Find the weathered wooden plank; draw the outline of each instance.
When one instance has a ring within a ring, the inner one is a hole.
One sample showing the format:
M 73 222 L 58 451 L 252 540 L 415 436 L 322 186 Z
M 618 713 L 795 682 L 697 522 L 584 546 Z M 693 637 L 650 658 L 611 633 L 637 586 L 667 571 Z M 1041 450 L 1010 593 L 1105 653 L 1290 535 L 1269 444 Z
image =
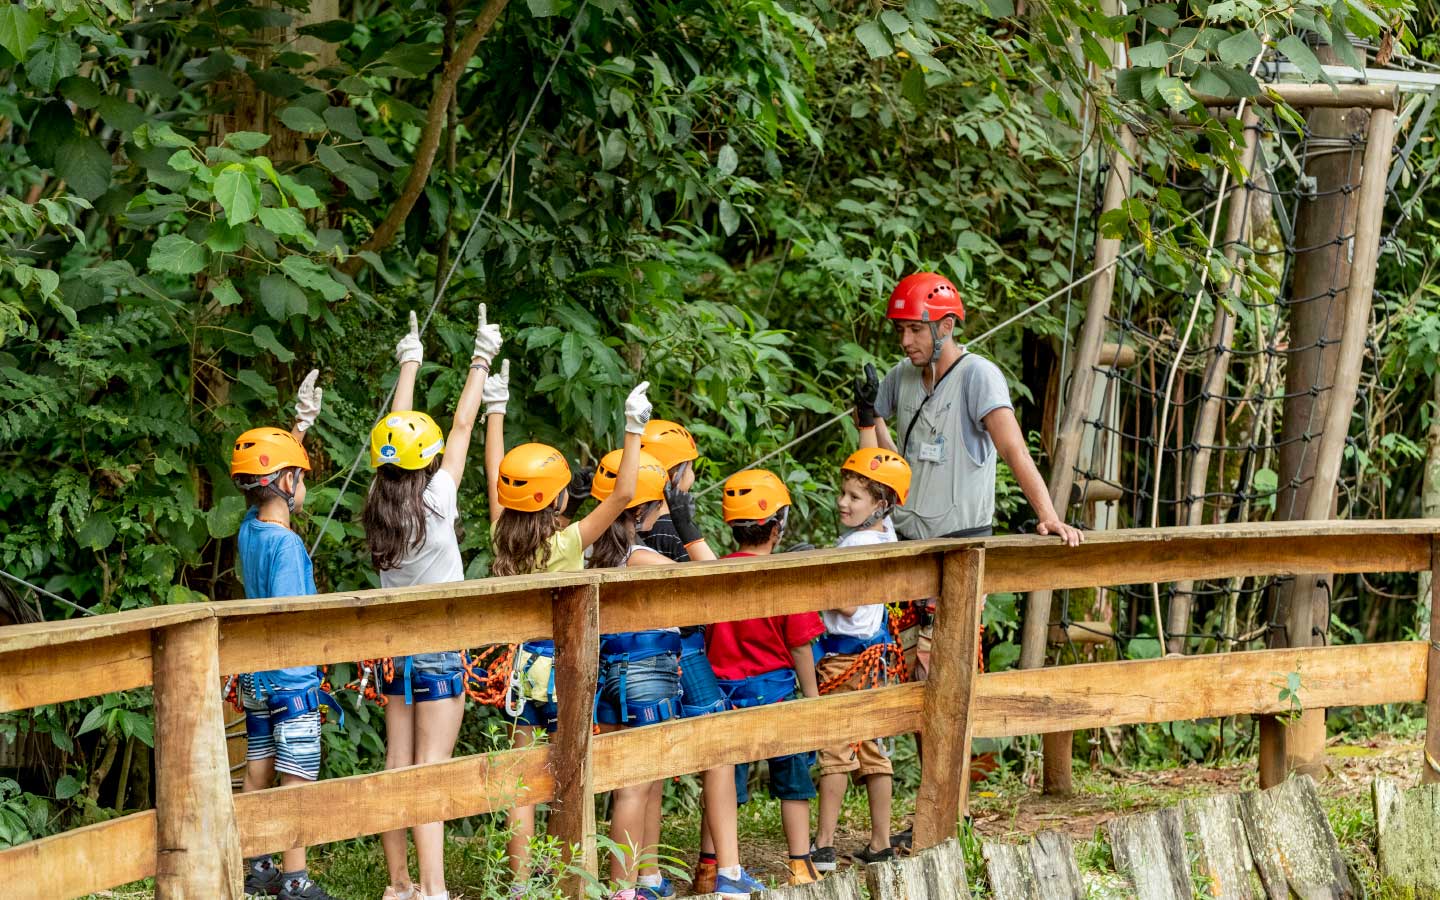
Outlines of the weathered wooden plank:
M 145 628 L 106 636 L 83 639 L 74 643 L 40 646 L 0 655 L 0 669 L 6 674 L 0 680 L 0 713 L 149 685 L 152 679 L 151 632 Z
M 210 604 L 199 603 L 152 607 L 58 621 L 33 623 L 0 627 L 0 656 L 18 651 L 76 643 L 138 632 L 148 632 L 153 629 L 212 616 Z
M 858 872 L 854 867 L 846 870 L 832 873 L 817 882 L 808 885 L 776 888 L 767 891 L 763 894 L 767 900 L 864 900 L 861 890 Z
M 1073 843 L 1067 834 L 1056 831 L 1043 831 L 1036 834 L 1028 845 L 1017 845 L 998 842 L 984 842 L 982 852 L 986 860 L 987 876 L 995 900 L 1082 900 L 1088 895 L 1074 858 Z
M 561 842 L 568 864 L 593 876 L 598 874 L 592 756 L 592 720 L 598 677 L 599 636 L 598 615 L 599 592 L 595 584 L 557 589 L 553 603 L 555 630 L 555 680 L 557 699 L 557 729 L 551 739 L 550 766 L 555 775 L 556 798 L 551 807 L 548 832 Z M 577 871 L 562 880 L 564 894 L 579 900 L 585 896 L 585 881 Z
M 1245 793 L 1240 797 L 1242 816 L 1254 861 L 1267 896 L 1283 900 L 1293 895 L 1306 900 L 1325 898 L 1349 898 L 1358 896 L 1350 880 L 1345 863 L 1318 796 L 1313 780 L 1304 775 L 1297 775 L 1269 790 Z
M 920 851 L 912 856 L 885 863 L 877 863 L 864 867 L 870 900 L 968 900 L 971 896 L 962 852 L 956 840 L 951 838 L 933 847 Z
M 393 602 L 389 599 L 351 596 L 352 605 L 336 605 L 331 597 L 316 597 L 314 608 L 305 609 L 306 600 L 243 601 L 244 614 L 226 608 L 241 605 L 239 601 L 221 604 L 221 671 L 227 673 L 258 671 L 290 666 L 358 660 L 543 638 L 551 636 L 551 592 L 547 589 L 508 595 L 477 594 Z M 276 610 L 266 609 L 266 603 L 276 603 Z
M 1256 895 L 1254 867 L 1241 815 L 1238 795 L 1226 794 L 1181 801 L 1181 810 L 1198 892 L 1214 900 L 1250 900 Z
M 156 856 L 156 815 L 154 810 L 147 810 L 0 850 L 0 872 L 5 878 L 4 895 L 11 900 L 70 900 L 113 886 L 139 880 L 155 874 Z
M 218 663 L 218 624 L 213 617 L 168 626 L 153 633 L 155 728 L 156 841 L 161 850 L 156 859 L 156 900 L 210 897 L 225 900 L 243 898 L 243 867 L 230 782 Z
M 399 588 L 385 588 L 281 598 L 231 600 L 211 605 L 220 618 L 243 617 L 279 612 L 305 612 L 317 610 L 339 611 L 365 606 L 405 605 L 438 601 L 477 601 L 508 598 L 512 602 L 518 602 L 530 595 L 544 595 L 546 605 L 552 591 L 565 587 L 596 583 L 602 577 L 596 572 L 544 573 L 507 577 L 500 577 Z
M 1422 781 L 1426 784 L 1440 782 L 1440 642 L 1440 593 L 1440 556 L 1440 539 L 1432 538 L 1431 564 L 1429 637 L 1426 676 L 1426 730 L 1422 771 Z
M 354 838 L 438 820 L 448 820 L 547 801 L 555 796 L 555 776 L 549 765 L 550 746 L 542 746 L 466 756 L 441 762 L 234 795 L 243 853 L 248 856 Z
M 1385 885 L 1425 897 L 1440 896 L 1440 784 L 1430 784 L 1403 791 L 1395 781 L 1378 776 L 1372 785 L 1377 831 L 1377 853 L 1380 876 Z
M 686 564 L 682 578 L 669 567 L 639 567 L 608 572 L 601 587 L 601 630 L 605 633 L 661 627 L 684 626 L 833 608 L 855 597 L 881 597 L 898 601 L 930 597 L 938 594 L 940 548 L 921 555 L 909 547 L 900 552 L 890 549 L 903 543 L 874 548 L 814 551 L 766 556 L 767 565 L 757 566 L 749 559 Z
M 1067 900 L 1086 896 L 1086 889 L 1075 860 L 1073 842 L 1067 833 L 1051 830 L 1037 832 L 1032 840 L 1029 850 L 1034 872 L 1037 895 L 1042 900 Z
M 943 564 L 940 602 L 937 606 L 934 634 L 935 646 L 945 650 L 931 655 L 931 670 L 925 685 L 923 721 L 924 752 L 914 825 L 914 846 L 920 850 L 954 837 L 968 789 L 971 736 L 971 711 L 975 678 L 980 617 L 983 604 L 980 588 L 986 550 L 977 548 L 947 552 Z
M 1013 592 L 1204 579 L 1269 574 L 1296 574 L 1310 571 L 1357 572 L 1418 571 L 1429 568 L 1429 535 L 1379 532 L 1351 535 L 1329 534 L 1317 530 L 1285 533 L 1278 530 L 1256 536 L 1217 536 L 1189 540 L 1150 534 L 1140 540 L 1125 530 L 1087 534 L 1086 542 L 1075 549 L 1051 542 L 1018 546 L 987 541 L 986 593 Z M 1121 549 L 1114 541 L 1098 540 L 1101 535 L 1130 536 Z
M 666 777 L 700 771 L 718 765 L 763 759 L 851 742 L 912 732 L 920 727 L 924 684 L 912 683 L 787 702 L 698 718 L 673 720 L 640 729 L 627 729 L 597 736 L 593 741 L 594 791 L 601 792 Z
M 1290 712 L 1290 702 L 1277 699 L 1288 674 L 1297 671 L 1301 676 L 1300 703 L 1306 708 L 1422 701 L 1425 695 L 1427 645 L 1421 641 L 1257 651 L 1188 657 L 1089 664 L 979 675 L 975 686 L 974 736 L 995 737 L 1140 723 L 1173 721 L 1241 714 Z
M 1180 810 L 1173 807 L 1135 815 L 1115 818 L 1105 824 L 1116 870 L 1126 876 L 1139 900 L 1190 900 L 1191 884 L 1186 854 L 1185 837 Z

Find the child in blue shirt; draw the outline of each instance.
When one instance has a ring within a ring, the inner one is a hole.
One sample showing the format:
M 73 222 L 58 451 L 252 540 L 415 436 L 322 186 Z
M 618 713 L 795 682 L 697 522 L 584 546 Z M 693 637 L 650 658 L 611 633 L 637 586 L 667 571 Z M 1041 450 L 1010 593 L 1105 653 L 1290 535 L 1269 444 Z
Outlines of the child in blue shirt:
M 309 372 L 299 389 L 296 424 L 290 433 L 276 428 L 254 428 L 236 438 L 231 461 L 231 477 L 246 497 L 249 508 L 238 532 L 239 562 L 247 598 L 254 599 L 315 594 L 312 563 L 301 538 L 290 529 L 291 515 L 302 507 L 306 495 L 304 476 L 311 468 L 301 441 L 319 414 L 322 392 L 315 384 L 319 370 Z M 278 771 L 281 786 L 317 780 L 320 766 L 320 674 L 313 664 L 247 674 L 240 677 L 240 696 L 246 714 L 247 760 L 242 792 L 272 788 Z M 250 895 L 280 896 L 281 900 L 336 900 L 308 877 L 304 847 L 285 850 L 278 870 L 269 856 L 246 859 L 245 892 Z

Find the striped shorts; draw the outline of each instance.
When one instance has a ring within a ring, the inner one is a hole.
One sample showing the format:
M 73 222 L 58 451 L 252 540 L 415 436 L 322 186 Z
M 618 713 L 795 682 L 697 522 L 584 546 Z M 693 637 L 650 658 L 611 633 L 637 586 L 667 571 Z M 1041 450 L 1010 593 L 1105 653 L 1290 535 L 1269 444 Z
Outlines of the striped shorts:
M 319 711 L 312 711 L 274 725 L 267 703 L 256 696 L 252 676 L 242 675 L 240 679 L 240 696 L 245 709 L 247 740 L 246 760 L 274 758 L 276 771 L 313 781 L 318 779 L 321 757 L 321 723 Z

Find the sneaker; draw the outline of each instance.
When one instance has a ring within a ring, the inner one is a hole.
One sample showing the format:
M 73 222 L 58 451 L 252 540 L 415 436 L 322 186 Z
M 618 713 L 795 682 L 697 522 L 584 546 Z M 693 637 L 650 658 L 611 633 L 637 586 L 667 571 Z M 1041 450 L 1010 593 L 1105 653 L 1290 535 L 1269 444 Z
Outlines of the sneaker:
M 900 853 L 910 853 L 913 843 L 913 829 L 908 828 L 900 832 L 893 834 L 890 839 L 890 847 Z
M 282 886 L 282 874 L 278 866 L 270 863 L 260 868 L 247 864 L 243 890 L 246 895 L 261 896 L 274 896 L 279 894 Z
M 835 848 L 831 847 L 816 847 L 812 845 L 811 852 L 811 859 L 816 870 L 822 872 L 831 872 L 837 868 L 837 858 Z
M 307 878 L 293 880 L 283 885 L 278 894 L 279 900 L 338 900 L 323 889 L 315 882 Z
M 638 885 L 636 889 L 639 900 L 664 900 L 675 897 L 676 892 L 673 883 L 669 879 L 662 875 L 660 885 L 654 886 Z
M 749 897 L 753 893 L 758 893 L 766 890 L 765 886 L 742 868 L 739 878 L 733 880 L 722 876 L 718 877 L 714 887 L 714 893 L 718 893 L 725 900 L 742 900 Z
M 870 864 L 893 861 L 896 857 L 896 851 L 894 847 L 888 846 L 878 851 L 872 850 L 868 844 L 851 854 L 852 858 L 866 864 Z
M 821 878 L 810 856 L 800 859 L 788 859 L 789 873 L 788 885 L 793 886 L 803 885 L 818 882 Z
M 690 891 L 691 895 L 702 895 L 716 892 L 718 871 L 716 862 L 702 861 L 698 862 L 692 878 Z

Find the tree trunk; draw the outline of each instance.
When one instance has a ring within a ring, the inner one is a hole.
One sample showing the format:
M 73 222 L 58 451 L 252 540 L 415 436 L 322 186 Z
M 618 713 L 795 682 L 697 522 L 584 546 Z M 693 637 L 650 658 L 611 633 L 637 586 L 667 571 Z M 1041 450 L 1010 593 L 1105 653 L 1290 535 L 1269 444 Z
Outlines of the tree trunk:
M 1427 453 L 1424 471 L 1421 503 L 1422 515 L 1426 518 L 1440 518 L 1440 372 L 1431 378 L 1432 395 L 1434 403 L 1431 413 L 1431 423 L 1427 433 Z M 1415 629 L 1422 640 L 1431 639 L 1430 626 L 1432 579 L 1429 570 L 1421 572 L 1417 602 Z

